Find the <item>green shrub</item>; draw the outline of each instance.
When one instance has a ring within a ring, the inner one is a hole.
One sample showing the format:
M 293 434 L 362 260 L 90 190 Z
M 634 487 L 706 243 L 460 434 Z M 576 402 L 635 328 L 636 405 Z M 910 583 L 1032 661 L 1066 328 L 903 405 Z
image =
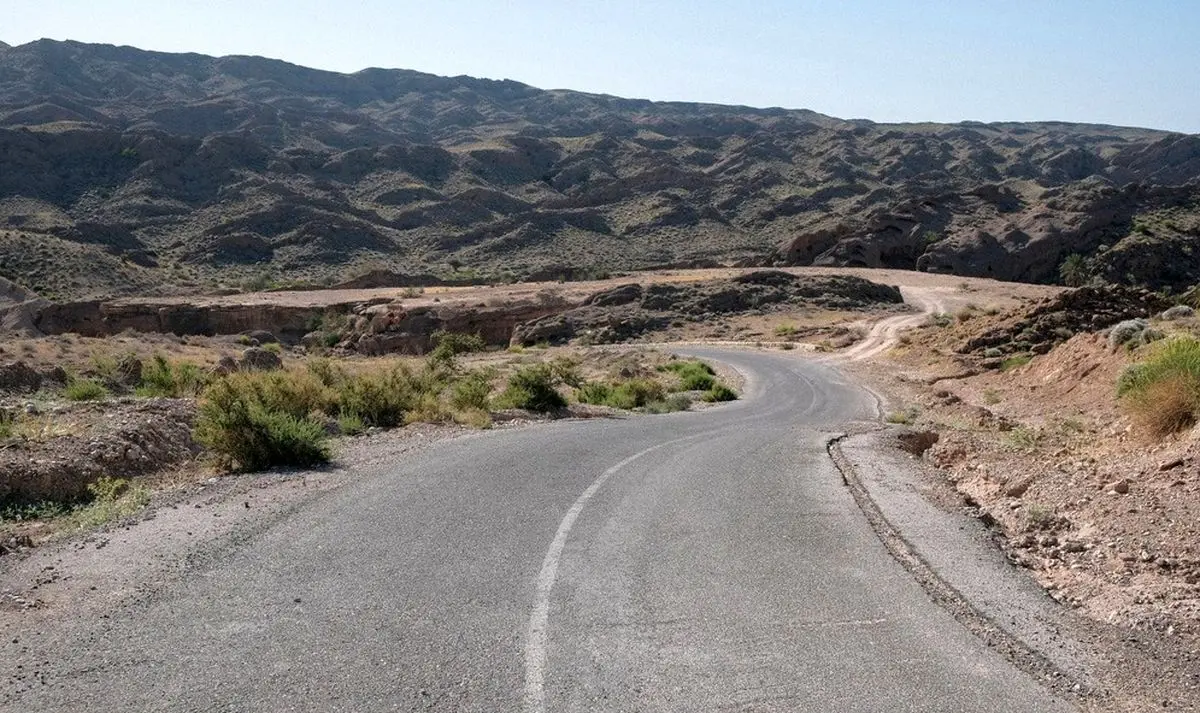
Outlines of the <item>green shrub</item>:
M 91 499 L 90 503 L 71 509 L 69 513 L 69 524 L 78 529 L 91 529 L 112 521 L 132 515 L 150 503 L 150 491 L 142 485 L 135 485 L 126 479 L 103 476 L 87 486 Z M 68 514 L 64 507 L 63 514 Z
M 550 361 L 549 365 L 552 373 L 557 382 L 561 383 L 573 388 L 577 388 L 583 384 L 583 379 L 579 369 L 580 363 L 578 360 L 570 357 L 556 357 Z
M 383 372 L 348 376 L 334 383 L 339 414 L 357 416 L 369 425 L 384 428 L 391 428 L 405 423 L 408 412 L 416 408 L 423 396 L 431 391 L 436 395 L 443 388 L 426 370 L 415 372 L 402 364 Z
M 509 377 L 506 390 L 501 396 L 501 401 L 508 406 L 539 412 L 551 412 L 566 406 L 566 401 L 556 388 L 558 381 L 550 365 L 538 364 L 519 368 Z
M 1152 352 L 1142 361 L 1127 368 L 1118 381 L 1118 396 L 1124 396 L 1131 392 L 1139 391 L 1151 384 L 1170 376 L 1184 376 L 1200 380 L 1200 339 L 1188 336 L 1169 339 L 1155 346 Z
M 345 380 L 347 376 L 346 372 L 328 358 L 314 358 L 307 361 L 305 365 L 306 370 L 323 384 L 328 387 L 333 387 Z
M 196 439 L 216 454 L 219 463 L 225 467 L 251 471 L 282 465 L 309 466 L 329 461 L 330 453 L 326 443 L 327 435 L 322 425 L 307 414 L 299 416 L 281 406 L 288 399 L 276 398 L 275 388 L 280 384 L 278 378 L 267 383 L 267 374 L 236 374 L 217 381 L 205 390 L 199 409 L 195 431 Z M 294 402 L 290 407 L 299 407 Z
M 630 409 L 642 407 L 654 401 L 660 401 L 664 399 L 666 392 L 662 384 L 656 381 L 648 379 L 631 379 L 614 385 L 605 404 L 615 408 Z
M 702 400 L 706 402 L 723 402 L 736 400 L 738 396 L 736 392 L 727 386 L 718 382 L 701 396 Z
M 486 351 L 487 344 L 479 334 L 472 334 L 449 332 L 438 330 L 431 337 L 431 342 L 434 346 L 430 353 L 430 358 L 435 361 L 444 362 L 452 362 L 454 357 L 460 354 Z
M 704 362 L 690 360 L 688 361 L 673 361 L 661 367 L 665 370 L 674 372 L 679 378 L 678 391 L 707 391 L 715 385 L 715 372 L 712 367 Z
M 487 411 L 490 396 L 492 391 L 491 374 L 483 371 L 475 371 L 462 376 L 452 383 L 450 389 L 450 402 L 455 409 L 464 410 L 471 409 Z
M 610 397 L 612 389 L 606 382 L 585 382 L 576 389 L 575 395 L 577 400 L 581 403 L 600 405 L 605 405 Z
M 193 397 L 201 393 L 210 380 L 209 376 L 198 366 L 189 362 L 170 362 L 160 354 L 155 354 L 143 368 L 140 383 L 134 392 L 137 396 L 146 398 L 157 397 L 174 398 Z
M 271 342 L 260 346 L 265 351 L 278 355 L 282 354 L 283 349 L 281 344 L 277 342 Z
M 91 401 L 103 399 L 109 396 L 109 390 L 97 380 L 77 377 L 70 379 L 63 391 L 64 398 L 73 401 Z
M 1042 434 L 1038 431 L 1027 427 L 1019 426 L 1007 432 L 1006 439 L 1009 444 L 1021 450 L 1033 450 L 1041 442 Z
M 268 372 L 244 372 L 228 375 L 225 380 L 249 391 L 257 402 L 273 412 L 282 412 L 297 418 L 304 418 L 314 414 L 329 414 L 336 411 L 336 396 L 307 371 L 285 370 Z
M 647 406 L 652 403 L 663 402 L 666 397 L 666 389 L 659 382 L 645 378 L 636 378 L 618 382 L 614 384 L 599 382 L 588 382 L 581 385 L 576 391 L 576 398 L 581 402 L 628 410 Z

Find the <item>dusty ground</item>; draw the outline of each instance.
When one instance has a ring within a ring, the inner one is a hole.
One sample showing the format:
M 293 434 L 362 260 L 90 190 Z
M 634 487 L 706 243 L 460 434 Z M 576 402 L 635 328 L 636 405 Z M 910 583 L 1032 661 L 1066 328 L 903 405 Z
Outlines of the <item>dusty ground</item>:
M 886 395 L 890 419 L 937 432 L 941 439 L 925 456 L 940 478 L 972 513 L 991 524 L 1012 563 L 1027 569 L 1055 600 L 1098 625 L 1096 636 L 1109 642 L 1116 686 L 1125 691 L 1157 692 L 1154 709 L 1200 709 L 1200 429 L 1161 441 L 1140 433 L 1117 403 L 1115 386 L 1118 375 L 1139 354 L 1110 349 L 1103 333 L 1083 333 L 1025 365 L 1003 370 L 985 369 L 953 352 L 965 337 L 1002 318 L 976 309 L 966 319 L 927 320 L 890 343 L 877 342 L 866 351 L 877 352 L 875 358 L 846 365 Z M 969 300 L 978 305 L 1001 304 L 986 286 L 974 295 L 951 293 L 940 309 L 957 315 Z M 1169 330 L 1188 326 L 1161 324 Z

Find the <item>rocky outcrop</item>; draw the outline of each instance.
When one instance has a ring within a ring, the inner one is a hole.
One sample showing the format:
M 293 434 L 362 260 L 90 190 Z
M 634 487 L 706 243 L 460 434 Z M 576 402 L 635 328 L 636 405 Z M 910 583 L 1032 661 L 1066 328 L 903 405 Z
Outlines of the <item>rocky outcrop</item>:
M 72 502 L 88 497 L 87 486 L 103 476 L 127 478 L 152 473 L 196 457 L 201 450 L 192 437 L 195 402 L 169 399 L 140 399 L 132 402 L 106 405 L 103 411 L 86 407 L 67 407 L 77 432 L 66 435 L 56 435 L 44 441 L 21 442 L 18 446 L 0 449 L 0 506 L 28 504 L 45 501 Z
M 64 385 L 68 380 L 67 374 L 62 367 L 54 367 L 37 369 L 21 361 L 0 364 L 0 394 L 32 394 L 44 388 L 53 386 L 58 387 Z
M 287 341 L 294 342 L 310 330 L 311 324 L 329 314 L 348 313 L 354 303 L 313 306 L 291 306 L 283 304 L 256 302 L 242 304 L 169 301 L 118 301 L 92 301 L 47 305 L 38 311 L 33 320 L 37 329 L 46 334 L 76 333 L 85 336 L 108 336 L 127 331 L 169 333 L 181 335 L 206 335 L 237 334 L 258 330 L 270 332 Z
M 544 300 L 519 300 L 494 306 L 483 304 L 466 305 L 462 304 L 407 306 L 402 303 L 389 303 L 366 306 L 355 311 L 348 329 L 338 346 L 366 355 L 377 355 L 393 353 L 422 354 L 432 348 L 432 336 L 439 331 L 478 335 L 489 345 L 508 345 L 518 324 L 563 311 L 564 305 Z
M 847 276 L 796 276 L 780 271 L 767 270 L 751 272 L 732 279 L 693 284 L 664 283 L 645 285 L 623 285 L 593 294 L 580 307 L 518 325 L 512 336 L 512 343 L 526 346 L 544 342 L 554 344 L 580 339 L 592 344 L 622 342 L 666 327 L 679 320 L 701 322 L 718 315 L 759 312 L 802 305 L 847 310 L 904 302 L 898 288 Z
M 1030 309 L 1016 312 L 1003 321 L 969 338 L 956 350 L 961 354 L 973 353 L 994 357 L 1027 352 L 1045 354 L 1078 333 L 1103 330 L 1125 320 L 1150 317 L 1170 307 L 1174 302 L 1146 289 L 1117 286 L 1090 286 L 1068 291 L 1042 301 Z
M 0 334 L 9 333 L 28 335 L 36 334 L 35 314 L 50 304 L 31 291 L 0 276 Z

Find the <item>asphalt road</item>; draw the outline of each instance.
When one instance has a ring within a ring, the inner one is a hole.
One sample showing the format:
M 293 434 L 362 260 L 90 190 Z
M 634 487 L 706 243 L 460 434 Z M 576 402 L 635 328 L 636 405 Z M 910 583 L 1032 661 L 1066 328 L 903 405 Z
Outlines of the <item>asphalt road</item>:
M 489 432 L 433 446 L 379 477 L 365 478 L 312 502 L 272 528 L 227 547 L 218 558 L 168 584 L 152 599 L 118 612 L 61 646 L 55 660 L 42 663 L 46 682 L 7 700 L 13 711 L 745 711 L 1049 711 L 1070 709 L 961 628 L 890 558 L 859 512 L 824 450 L 825 436 L 847 420 L 873 417 L 873 399 L 821 364 L 758 353 L 709 352 L 750 374 L 744 400 L 708 411 L 624 419 L 563 422 L 526 429 Z

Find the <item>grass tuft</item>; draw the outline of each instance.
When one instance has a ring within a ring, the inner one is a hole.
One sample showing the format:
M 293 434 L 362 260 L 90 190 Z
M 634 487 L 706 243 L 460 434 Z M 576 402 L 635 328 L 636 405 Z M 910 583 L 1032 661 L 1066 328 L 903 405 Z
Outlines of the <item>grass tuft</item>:
M 72 401 L 94 401 L 103 399 L 108 397 L 110 392 L 103 384 L 96 380 L 76 377 L 71 379 L 63 391 L 63 397 Z
M 175 362 L 169 361 L 160 354 L 155 354 L 142 370 L 141 382 L 135 390 L 137 396 L 147 398 L 155 397 L 176 398 L 194 397 L 200 394 L 210 381 L 210 377 L 196 364 L 183 361 Z
M 1122 373 L 1117 386 L 1118 396 L 1136 423 L 1152 436 L 1162 437 L 1184 430 L 1200 420 L 1200 340 L 1193 337 L 1177 337 L 1157 344 L 1142 362 L 1130 366 Z

